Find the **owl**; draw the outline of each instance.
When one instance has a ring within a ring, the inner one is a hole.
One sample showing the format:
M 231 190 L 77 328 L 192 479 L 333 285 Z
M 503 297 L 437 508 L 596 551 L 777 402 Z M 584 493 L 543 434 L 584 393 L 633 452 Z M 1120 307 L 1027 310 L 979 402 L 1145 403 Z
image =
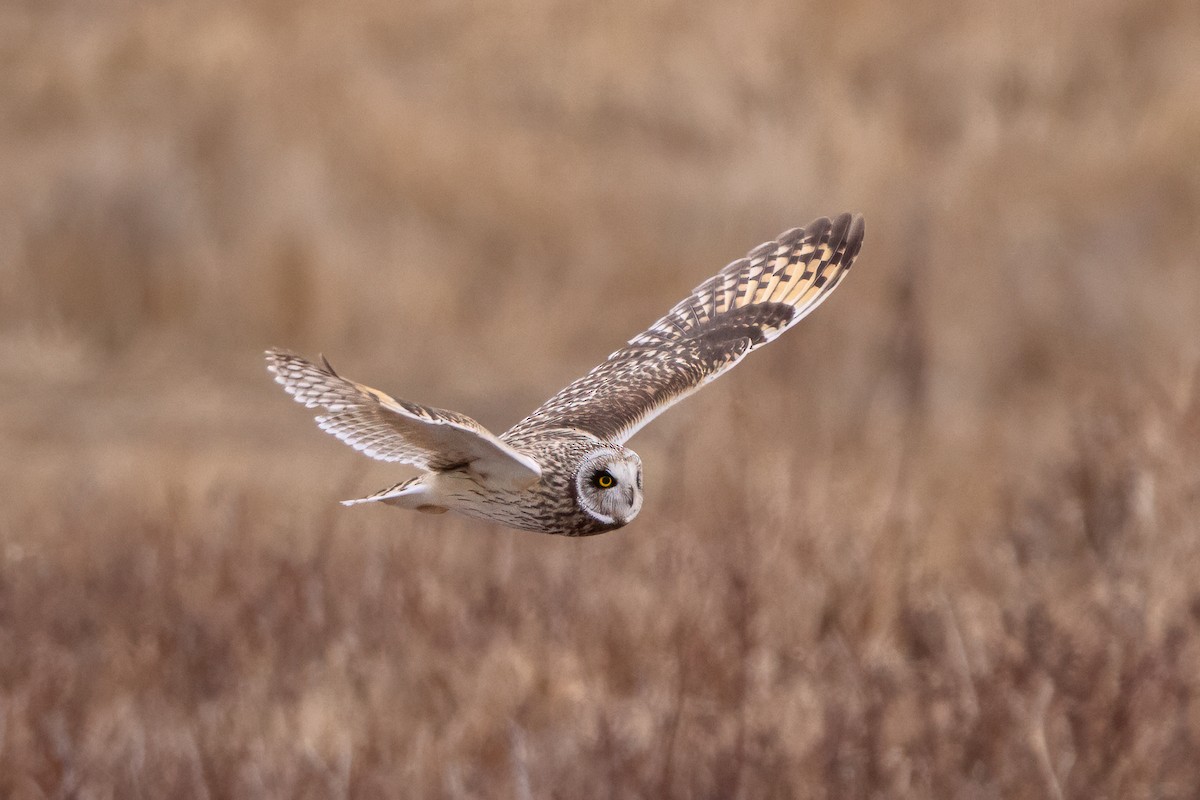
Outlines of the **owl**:
M 287 393 L 304 406 L 320 410 L 317 426 L 369 457 L 416 466 L 423 474 L 347 504 L 381 503 L 433 514 L 451 511 L 518 529 L 571 536 L 593 535 L 621 528 L 637 517 L 643 502 L 642 459 L 624 443 L 654 417 L 731 369 L 754 350 L 775 339 L 824 301 L 844 277 L 861 248 L 865 226 L 859 215 L 842 214 L 833 221 L 823 217 L 757 247 L 704 282 L 664 316 L 584 376 L 569 385 L 499 437 L 466 415 L 398 399 L 340 376 L 324 358 L 319 365 L 277 348 L 266 352 L 268 368 Z

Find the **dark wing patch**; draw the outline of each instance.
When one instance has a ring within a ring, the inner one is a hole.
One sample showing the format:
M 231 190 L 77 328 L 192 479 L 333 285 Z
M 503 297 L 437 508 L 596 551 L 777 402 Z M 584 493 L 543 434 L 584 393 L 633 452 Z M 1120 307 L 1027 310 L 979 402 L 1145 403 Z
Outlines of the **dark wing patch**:
M 539 430 L 562 427 L 576 428 L 617 443 L 625 441 L 657 414 L 728 370 L 748 353 L 775 338 L 817 307 L 841 281 L 858 253 L 863 239 L 863 218 L 844 214 L 833 221 L 823 218 L 782 234 L 777 241 L 764 243 L 702 284 L 664 316 L 582 378 L 569 385 L 502 437 L 513 442 Z

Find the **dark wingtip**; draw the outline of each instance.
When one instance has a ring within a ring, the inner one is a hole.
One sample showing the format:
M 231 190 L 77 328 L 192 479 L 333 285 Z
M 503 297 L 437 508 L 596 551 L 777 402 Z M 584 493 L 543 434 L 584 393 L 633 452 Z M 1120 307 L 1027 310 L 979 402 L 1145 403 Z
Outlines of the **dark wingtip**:
M 796 228 L 789 231 L 780 239 L 781 243 L 791 243 L 804 238 L 810 238 L 820 241 L 829 235 L 830 229 L 833 224 L 828 217 L 819 217 L 801 228 Z
M 842 243 L 847 241 L 847 234 L 851 227 L 853 220 L 853 216 L 849 213 L 844 213 L 837 216 L 833 221 L 830 236 L 831 243 L 836 242 L 840 246 Z
M 746 258 L 752 258 L 766 254 L 779 245 L 794 246 L 802 240 L 808 239 L 821 243 L 827 243 L 838 255 L 834 255 L 835 260 L 845 263 L 847 270 L 861 248 L 864 235 L 864 220 L 861 214 L 845 212 L 831 220 L 827 217 L 820 217 L 801 227 L 790 229 L 779 235 L 775 242 L 767 242 L 751 251 Z M 725 268 L 722 272 L 728 272 L 739 262 L 735 262 Z
M 865 224 L 863 216 L 860 213 L 842 215 L 851 219 L 849 230 L 846 235 L 845 246 L 845 260 L 848 262 L 853 260 L 860 251 L 864 237 L 865 231 Z

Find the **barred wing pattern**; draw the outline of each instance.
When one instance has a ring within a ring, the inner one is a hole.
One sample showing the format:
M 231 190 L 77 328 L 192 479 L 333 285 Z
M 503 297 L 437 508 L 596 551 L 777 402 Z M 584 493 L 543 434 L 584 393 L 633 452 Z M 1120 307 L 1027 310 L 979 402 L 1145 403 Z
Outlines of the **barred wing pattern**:
M 861 216 L 844 214 L 831 221 L 824 217 L 761 245 L 702 284 L 663 317 L 596 368 L 555 395 L 502 437 L 517 442 L 548 428 L 575 428 L 619 444 L 626 441 L 659 413 L 726 372 L 751 351 L 776 338 L 823 302 L 847 273 L 862 244 L 864 228 Z
M 273 349 L 266 352 L 268 367 L 275 379 L 298 402 L 309 408 L 322 408 L 326 413 L 315 417 L 319 427 L 364 454 L 382 461 L 407 463 L 426 470 L 443 470 L 464 468 L 477 475 L 483 485 L 501 488 L 521 488 L 537 481 L 541 473 L 538 463 L 507 445 L 473 419 L 458 413 L 395 399 L 377 390 L 343 378 L 325 361 L 321 367 L 289 352 Z

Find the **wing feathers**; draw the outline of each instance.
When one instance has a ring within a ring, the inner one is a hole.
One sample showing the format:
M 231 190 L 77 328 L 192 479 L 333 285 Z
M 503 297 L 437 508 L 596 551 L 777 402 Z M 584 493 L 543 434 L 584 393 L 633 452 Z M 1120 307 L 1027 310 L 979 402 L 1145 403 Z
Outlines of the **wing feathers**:
M 318 366 L 296 355 L 280 350 L 270 350 L 266 354 L 268 369 L 295 400 L 309 408 L 321 408 L 326 412 L 315 417 L 319 427 L 360 452 L 378 460 L 407 463 L 428 470 L 466 469 L 477 475 L 483 484 L 506 488 L 519 488 L 536 482 L 540 476 L 540 467 L 535 461 L 504 443 L 472 419 L 461 414 L 392 398 L 384 393 L 341 377 L 323 357 L 323 366 Z
M 575 427 L 616 442 L 624 442 L 658 413 L 730 369 L 751 351 L 777 337 L 818 306 L 840 282 L 860 250 L 864 229 L 861 216 L 844 214 L 832 221 L 824 217 L 757 247 L 704 282 L 663 317 L 589 373 L 557 394 L 503 436 L 509 442 L 546 427 Z

